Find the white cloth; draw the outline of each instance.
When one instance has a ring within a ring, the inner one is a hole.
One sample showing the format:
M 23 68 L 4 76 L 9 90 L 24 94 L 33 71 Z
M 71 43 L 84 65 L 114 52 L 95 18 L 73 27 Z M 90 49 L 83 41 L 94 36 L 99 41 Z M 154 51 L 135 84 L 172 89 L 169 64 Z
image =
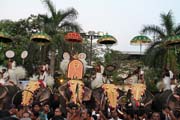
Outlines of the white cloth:
M 8 71 L 9 75 L 9 80 L 13 82 L 13 83 L 17 85 L 18 83 L 16 75 L 14 70 L 13 69 L 9 69 Z
M 45 81 L 46 81 L 48 75 L 46 71 L 38 77 L 40 78 L 38 79 Z
M 174 91 L 174 90 L 176 86 L 177 85 L 173 84 L 171 86 L 171 91 L 175 92 Z
M 68 65 L 70 61 L 68 58 L 67 60 L 65 59 L 60 63 L 60 67 L 63 73 L 66 74 L 68 66 Z
M 91 81 L 91 88 L 93 89 L 101 87 L 103 83 L 103 77 L 101 73 L 96 73 L 96 78 L 95 79 Z
M 163 82 L 165 86 L 164 91 L 166 90 L 170 90 L 171 88 L 170 81 L 170 77 L 166 76 L 163 78 Z
M 101 73 L 102 75 L 104 72 L 104 66 L 100 65 Z
M 173 73 L 170 69 L 169 71 L 170 77 L 171 80 L 173 77 Z
M 12 69 L 15 70 L 16 68 L 16 62 L 14 60 L 12 63 Z

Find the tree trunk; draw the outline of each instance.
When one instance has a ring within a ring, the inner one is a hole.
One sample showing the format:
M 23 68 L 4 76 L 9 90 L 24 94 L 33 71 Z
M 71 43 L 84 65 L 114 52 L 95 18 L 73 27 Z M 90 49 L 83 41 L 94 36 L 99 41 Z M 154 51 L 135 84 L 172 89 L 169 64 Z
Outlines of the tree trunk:
M 50 72 L 52 76 L 54 76 L 54 72 L 55 64 L 55 51 L 51 51 L 50 65 Z

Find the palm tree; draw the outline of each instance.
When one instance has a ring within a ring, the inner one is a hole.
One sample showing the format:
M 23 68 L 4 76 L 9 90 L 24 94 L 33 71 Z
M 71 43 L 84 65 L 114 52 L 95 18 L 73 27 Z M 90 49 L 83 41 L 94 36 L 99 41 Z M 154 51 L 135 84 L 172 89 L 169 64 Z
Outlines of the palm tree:
M 64 39 L 63 36 L 65 32 L 71 31 L 75 31 L 77 32 L 81 30 L 80 26 L 77 23 L 73 22 L 77 17 L 77 11 L 73 8 L 68 9 L 64 11 L 60 10 L 56 11 L 56 9 L 52 2 L 49 0 L 43 0 L 43 2 L 46 6 L 49 12 L 50 12 L 50 16 L 46 15 L 39 15 L 39 20 L 42 21 L 42 31 L 50 35 L 52 39 L 52 43 L 50 44 L 49 48 L 51 52 L 50 67 L 51 72 L 52 76 L 54 74 L 55 60 L 55 52 L 59 47 L 59 52 L 61 52 L 66 51 L 68 47 L 67 46 L 63 39 Z M 59 53 L 61 54 L 63 53 Z
M 156 38 L 154 41 L 146 51 L 145 54 L 145 65 L 146 65 L 153 68 L 158 68 L 162 69 L 165 65 L 169 65 L 170 69 L 172 69 L 175 73 L 176 69 L 176 58 L 174 50 L 167 48 L 166 42 L 168 37 L 174 36 L 176 35 L 180 35 L 180 25 L 175 25 L 175 24 L 172 13 L 170 10 L 167 14 L 160 14 L 161 22 L 161 26 L 153 25 L 148 25 L 144 26 L 144 27 L 141 32 L 145 34 L 152 34 Z

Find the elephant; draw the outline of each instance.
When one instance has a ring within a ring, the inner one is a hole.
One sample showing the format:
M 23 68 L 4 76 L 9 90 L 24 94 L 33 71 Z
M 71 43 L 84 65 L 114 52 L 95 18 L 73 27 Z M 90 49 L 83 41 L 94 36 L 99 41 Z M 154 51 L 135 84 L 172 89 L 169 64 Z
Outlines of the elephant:
M 20 88 L 15 85 L 3 85 L 5 86 L 0 86 L 0 109 L 3 110 L 1 109 L 6 109 L 10 108 L 10 107 L 12 103 L 11 100 L 12 102 L 13 95 L 19 92 L 20 90 Z
M 104 105 L 106 104 L 111 108 L 113 109 L 117 107 L 118 101 L 119 98 L 125 94 L 124 91 L 123 91 L 118 88 L 119 87 L 113 84 L 104 84 L 100 87 L 95 89 L 93 89 L 92 96 L 94 100 L 95 100 L 98 105 L 100 105 L 100 106 L 103 110 L 105 106 Z
M 180 111 L 180 85 L 179 87 L 177 86 L 176 86 L 173 93 L 171 90 L 167 90 L 160 93 L 157 93 L 154 98 L 152 102 L 152 109 L 157 111 L 161 111 L 164 106 L 168 106 L 171 110 L 176 111 Z
M 119 86 L 120 89 L 126 93 L 124 95 L 120 97 L 119 101 L 120 105 L 121 105 L 126 108 L 130 108 L 131 106 L 131 109 L 137 110 L 141 107 L 145 108 L 150 111 L 151 109 L 151 104 L 154 97 L 154 96 L 150 91 L 146 89 L 144 84 L 126 84 L 128 85 Z
M 19 105 L 26 106 L 30 106 L 35 102 L 40 102 L 38 103 L 43 104 L 50 101 L 52 94 L 53 94 L 51 89 L 52 88 L 39 86 L 39 83 L 37 82 L 32 82 L 30 86 L 28 87 L 26 87 L 26 89 L 18 91 L 16 94 L 14 94 L 12 101 L 13 104 L 17 106 Z M 32 88 L 33 87 L 35 88 Z
M 71 103 L 71 102 L 76 104 L 79 103 L 81 104 L 83 101 L 87 101 L 90 100 L 92 92 L 88 87 L 85 87 L 84 83 L 80 80 L 69 80 L 68 82 L 63 84 L 63 85 L 58 88 L 59 92 L 66 101 L 66 103 Z

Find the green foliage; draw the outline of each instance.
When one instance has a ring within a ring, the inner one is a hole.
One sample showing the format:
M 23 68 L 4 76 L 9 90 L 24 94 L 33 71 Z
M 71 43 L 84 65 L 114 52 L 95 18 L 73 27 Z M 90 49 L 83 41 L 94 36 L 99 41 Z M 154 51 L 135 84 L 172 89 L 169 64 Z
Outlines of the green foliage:
M 144 73 L 146 85 L 148 90 L 153 93 L 153 92 L 157 92 L 158 90 L 156 86 L 157 82 L 161 80 L 162 80 L 162 72 L 164 72 L 160 69 L 156 69 L 152 68 L 151 69 L 147 69 L 144 71 L 145 75 Z
M 161 21 L 161 26 L 151 25 L 147 25 L 142 29 L 142 33 L 154 35 L 154 38 L 156 38 L 152 44 L 150 46 L 145 53 L 145 57 L 144 59 L 145 65 L 149 66 L 151 68 L 155 68 L 164 69 L 162 68 L 168 65 L 173 72 L 177 72 L 179 71 L 177 67 L 180 63 L 176 60 L 177 56 L 174 53 L 176 52 L 169 50 L 169 49 L 165 43 L 166 43 L 168 37 L 178 35 L 180 35 L 180 25 L 175 25 L 175 24 L 172 13 L 170 10 L 167 14 L 164 14 L 164 13 L 160 15 Z M 173 47 L 175 47 L 174 45 Z

